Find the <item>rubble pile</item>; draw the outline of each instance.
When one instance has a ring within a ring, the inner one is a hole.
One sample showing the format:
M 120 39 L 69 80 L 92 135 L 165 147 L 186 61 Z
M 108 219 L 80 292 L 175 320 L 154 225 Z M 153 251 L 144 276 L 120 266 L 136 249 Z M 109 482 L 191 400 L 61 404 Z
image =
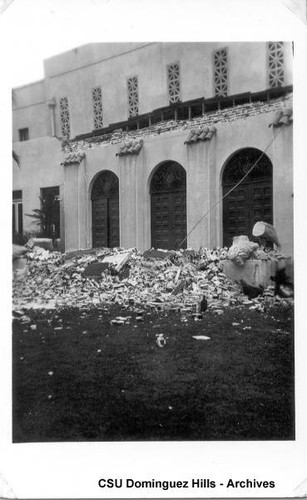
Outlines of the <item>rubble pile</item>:
M 246 260 L 259 248 L 259 244 L 249 241 L 248 236 L 238 236 L 233 238 L 233 243 L 228 252 L 228 258 L 233 261 L 239 266 L 243 266 Z
M 203 249 L 199 251 L 149 251 L 142 253 L 135 249 L 125 250 L 118 249 L 113 251 L 102 249 L 89 253 L 80 252 L 73 256 L 67 256 L 57 252 L 52 252 L 35 246 L 26 255 L 28 264 L 26 268 L 15 273 L 13 284 L 13 303 L 15 308 L 26 307 L 96 307 L 114 304 L 129 308 L 153 307 L 159 310 L 166 309 L 176 309 L 185 312 L 198 312 L 202 298 L 207 297 L 207 309 L 222 315 L 224 307 L 246 305 L 261 310 L 267 302 L 283 301 L 274 295 L 274 286 L 268 287 L 261 296 L 251 300 L 243 293 L 240 285 L 228 279 L 224 273 L 222 265 L 228 254 L 228 248 L 211 250 Z M 278 252 L 268 252 L 268 258 L 276 258 Z

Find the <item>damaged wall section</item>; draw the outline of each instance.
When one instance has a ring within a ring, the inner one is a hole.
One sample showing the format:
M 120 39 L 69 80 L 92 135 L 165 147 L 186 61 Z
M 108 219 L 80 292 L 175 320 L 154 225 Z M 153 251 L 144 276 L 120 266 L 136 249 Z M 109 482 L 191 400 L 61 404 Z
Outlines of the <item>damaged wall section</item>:
M 190 129 L 197 126 L 199 121 L 182 125 L 163 133 L 156 133 L 156 128 L 142 130 L 127 134 L 118 131 L 116 137 L 108 142 L 103 141 L 92 143 L 91 140 L 71 141 L 65 146 L 64 151 L 86 152 L 86 160 L 81 162 L 75 170 L 75 174 L 88 181 L 79 185 L 79 198 L 88 216 L 83 227 L 82 234 L 86 234 L 87 238 L 82 240 L 84 246 L 69 238 L 69 232 L 75 239 L 78 232 L 78 221 L 75 216 L 66 226 L 66 249 L 73 250 L 80 248 L 92 248 L 91 211 L 91 184 L 97 174 L 107 169 L 119 176 L 120 192 L 120 246 L 125 247 L 136 247 L 142 250 L 152 247 L 150 193 L 150 182 L 154 172 L 164 161 L 173 161 L 179 163 L 187 172 L 187 235 L 210 207 L 214 207 L 208 215 L 188 237 L 186 246 L 197 249 L 203 246 L 210 248 L 223 245 L 223 203 L 217 204 L 222 195 L 222 180 L 223 172 L 229 158 L 236 152 L 246 148 L 254 148 L 263 153 L 273 140 L 273 144 L 265 153 L 273 164 L 273 223 L 280 237 L 283 251 L 292 254 L 293 250 L 293 241 L 290 224 L 285 227 L 283 221 L 286 214 L 289 221 L 293 218 L 292 197 L 292 149 L 287 145 L 292 143 L 292 123 L 276 129 L 268 126 L 273 122 L 276 110 L 289 105 L 292 96 L 288 96 L 286 100 L 279 99 L 269 104 L 256 105 L 248 110 L 250 114 L 242 113 L 242 106 L 220 114 L 218 122 L 214 117 L 216 131 L 210 140 L 198 141 L 189 144 L 185 144 Z M 138 154 L 117 155 L 121 144 L 125 142 L 129 137 L 142 139 L 142 147 Z M 211 118 L 204 116 L 203 121 Z M 83 208 L 79 213 L 83 216 Z
M 219 202 L 223 193 L 223 172 L 228 161 L 235 153 L 246 148 L 253 148 L 265 153 L 272 164 L 272 203 L 273 223 L 280 239 L 283 252 L 293 254 L 293 211 L 292 104 L 292 59 L 291 44 L 282 43 L 284 79 L 281 86 L 267 89 L 267 43 L 230 43 L 227 50 L 229 69 L 228 90 L 231 95 L 214 97 L 212 54 L 225 46 L 219 42 L 194 44 L 91 44 L 52 58 L 45 63 L 45 80 L 14 90 L 14 152 L 20 157 L 20 166 L 14 164 L 14 191 L 22 190 L 23 214 L 27 214 L 39 207 L 39 196 L 43 188 L 59 187 L 61 245 L 66 251 L 91 248 L 97 244 L 92 232 L 99 219 L 108 232 L 115 216 L 119 219 L 119 244 L 123 247 L 135 247 L 142 251 L 150 248 L 154 242 L 150 186 L 153 175 L 164 162 L 177 162 L 186 171 L 186 195 L 182 199 L 174 189 L 160 195 L 161 210 L 156 212 L 154 223 L 170 234 L 168 244 L 172 247 L 181 245 L 193 248 L 223 246 L 225 237 L 223 223 L 223 203 Z M 118 177 L 118 208 L 110 209 L 108 197 L 101 197 L 101 201 L 96 203 L 95 220 L 93 225 L 93 210 L 92 189 L 97 176 L 109 171 Z M 179 63 L 181 101 L 169 106 L 166 80 L 167 66 Z M 128 120 L 127 78 L 131 77 L 131 60 L 138 80 L 139 115 Z M 92 89 L 100 87 L 104 129 L 93 129 Z M 60 99 L 66 99 L 69 106 L 69 137 L 62 137 Z M 186 229 L 175 237 L 178 225 L 172 214 L 176 212 L 180 218 L 179 203 L 186 203 Z M 32 220 L 23 215 L 24 233 L 33 231 Z M 28 140 L 19 141 L 19 129 L 29 129 Z M 248 60 L 248 69 L 241 63 Z M 45 111 L 38 116 L 37 109 Z M 247 200 L 244 207 L 252 204 Z

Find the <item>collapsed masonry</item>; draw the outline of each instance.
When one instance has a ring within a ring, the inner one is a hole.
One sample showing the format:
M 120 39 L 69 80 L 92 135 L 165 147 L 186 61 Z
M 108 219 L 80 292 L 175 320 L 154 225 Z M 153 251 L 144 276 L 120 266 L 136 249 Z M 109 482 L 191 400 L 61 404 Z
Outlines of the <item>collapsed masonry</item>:
M 267 113 L 274 112 L 275 114 L 273 121 L 268 127 L 277 127 L 290 124 L 292 120 L 293 95 L 290 90 L 286 95 L 276 98 L 272 98 L 267 102 L 259 101 L 236 105 L 232 107 L 215 111 L 208 111 L 201 116 L 188 119 L 164 119 L 155 124 L 134 130 L 127 130 L 119 126 L 113 130 L 82 135 L 70 140 L 66 140 L 62 142 L 62 148 L 65 155 L 65 163 L 80 162 L 84 156 L 84 152 L 89 148 L 99 148 L 111 145 L 118 145 L 120 150 L 116 153 L 119 157 L 125 154 L 138 154 L 142 148 L 144 140 L 158 135 L 175 131 L 188 133 L 186 143 L 190 144 L 194 142 L 205 140 L 210 140 L 216 132 L 216 125 L 223 123 L 232 123 L 238 120 Z
M 150 250 L 142 253 L 134 249 L 127 250 L 117 249 L 113 251 L 102 249 L 85 253 L 79 252 L 71 256 L 49 251 L 35 246 L 26 253 L 27 263 L 26 269 L 15 271 L 13 286 L 13 300 L 14 308 L 31 307 L 99 307 L 115 304 L 125 307 L 153 307 L 159 310 L 172 309 L 195 312 L 204 295 L 208 302 L 208 310 L 222 315 L 224 307 L 245 306 L 262 311 L 266 305 L 288 304 L 284 299 L 274 296 L 274 286 L 268 286 L 260 297 L 250 300 L 243 293 L 240 285 L 227 278 L 223 271 L 223 265 L 228 259 L 228 248 L 211 250 L 205 249 L 198 251 L 160 251 Z M 250 257 L 282 262 L 283 255 L 276 251 L 256 251 Z

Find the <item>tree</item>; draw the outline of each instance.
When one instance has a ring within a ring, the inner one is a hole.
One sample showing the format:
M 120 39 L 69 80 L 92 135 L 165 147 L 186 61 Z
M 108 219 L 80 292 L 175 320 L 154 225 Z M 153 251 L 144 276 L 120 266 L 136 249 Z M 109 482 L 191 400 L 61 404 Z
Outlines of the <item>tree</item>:
M 53 190 L 49 190 L 44 196 L 39 198 L 40 199 L 41 207 L 40 209 L 33 209 L 32 214 L 26 214 L 26 216 L 33 218 L 41 230 L 41 236 L 44 237 L 55 239 L 60 237 L 60 210 L 59 199 L 55 194 Z

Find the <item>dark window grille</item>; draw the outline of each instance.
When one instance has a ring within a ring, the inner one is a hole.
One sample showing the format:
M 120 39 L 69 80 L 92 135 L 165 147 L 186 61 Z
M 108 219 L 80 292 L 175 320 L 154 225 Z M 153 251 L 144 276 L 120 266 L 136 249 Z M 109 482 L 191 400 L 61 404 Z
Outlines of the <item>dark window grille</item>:
M 21 141 L 21 142 L 29 140 L 29 129 L 27 128 L 21 128 L 23 129 L 19 129 L 19 141 Z

